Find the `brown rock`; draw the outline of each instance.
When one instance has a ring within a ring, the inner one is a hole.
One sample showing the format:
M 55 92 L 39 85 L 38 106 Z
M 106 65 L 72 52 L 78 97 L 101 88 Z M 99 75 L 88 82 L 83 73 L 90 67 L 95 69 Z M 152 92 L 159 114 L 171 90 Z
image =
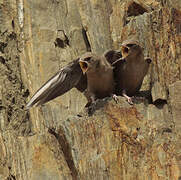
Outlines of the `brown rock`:
M 169 86 L 169 98 L 172 110 L 173 122 L 174 120 L 175 127 L 179 134 L 180 134 L 179 131 L 181 127 L 181 93 L 180 95 L 181 89 L 181 81 L 176 81 L 176 82 Z
M 176 180 L 180 179 L 181 150 L 180 135 L 180 105 L 181 55 L 180 0 L 167 0 L 161 1 L 151 0 L 145 1 L 141 0 L 103 1 L 67 0 L 63 1 L 57 0 L 39 0 L 19 1 L 7 0 L 0 3 L 1 12 L 0 17 L 0 89 L 1 93 L 0 106 L 0 179 L 4 180 L 11 179 L 83 179 L 137 179 L 141 180 L 150 179 L 171 179 Z M 152 92 L 152 101 L 143 100 L 138 101 L 132 106 L 126 103 L 122 97 L 117 105 L 114 101 L 99 101 L 92 116 L 88 116 L 85 112 L 80 113 L 87 100 L 75 90 L 40 108 L 34 109 L 29 114 L 22 110 L 28 95 L 35 91 L 46 80 L 71 60 L 87 51 L 101 54 L 107 49 L 118 49 L 122 41 L 131 37 L 136 37 L 144 49 L 144 55 L 152 58 L 153 64 L 143 83 L 142 90 Z

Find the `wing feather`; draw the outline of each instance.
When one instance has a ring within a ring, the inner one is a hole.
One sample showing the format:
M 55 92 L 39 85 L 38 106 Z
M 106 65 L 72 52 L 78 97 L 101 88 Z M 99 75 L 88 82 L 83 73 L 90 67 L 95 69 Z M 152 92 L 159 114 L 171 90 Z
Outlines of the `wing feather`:
M 108 50 L 106 51 L 105 51 L 103 55 L 111 65 L 116 61 L 121 58 L 122 58 L 122 55 L 120 50 Z
M 40 105 L 45 103 L 65 93 L 77 85 L 82 77 L 84 76 L 78 62 L 79 59 L 76 60 L 69 64 L 65 67 L 61 69 L 51 78 L 35 93 L 26 106 L 27 110 L 28 109 L 34 105 Z

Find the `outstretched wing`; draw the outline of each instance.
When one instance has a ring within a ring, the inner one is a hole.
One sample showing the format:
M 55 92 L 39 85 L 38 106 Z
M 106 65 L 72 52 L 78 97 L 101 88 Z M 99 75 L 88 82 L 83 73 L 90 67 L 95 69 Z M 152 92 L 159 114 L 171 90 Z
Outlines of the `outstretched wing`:
M 28 109 L 34 105 L 41 105 L 65 93 L 74 87 L 76 87 L 82 79 L 84 79 L 84 76 L 80 67 L 79 63 L 79 59 L 76 59 L 65 67 L 61 69 L 50 79 L 35 93 L 26 106 L 27 110 Z M 82 84 L 82 86 L 86 87 L 88 85 L 86 84 Z M 84 83 L 87 83 L 85 80 Z

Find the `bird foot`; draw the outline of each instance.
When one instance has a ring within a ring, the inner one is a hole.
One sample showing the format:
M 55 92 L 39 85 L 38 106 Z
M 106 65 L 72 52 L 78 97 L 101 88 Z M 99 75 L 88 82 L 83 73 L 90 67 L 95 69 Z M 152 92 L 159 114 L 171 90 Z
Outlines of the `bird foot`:
M 130 105 L 133 105 L 132 97 L 128 97 L 127 100 Z
M 134 104 L 132 100 L 132 97 L 127 96 L 124 92 L 123 95 L 123 97 L 125 97 L 127 101 L 130 105 L 133 105 Z
M 117 95 L 116 94 L 112 94 L 112 97 L 116 103 L 118 103 L 118 99 L 119 100 Z

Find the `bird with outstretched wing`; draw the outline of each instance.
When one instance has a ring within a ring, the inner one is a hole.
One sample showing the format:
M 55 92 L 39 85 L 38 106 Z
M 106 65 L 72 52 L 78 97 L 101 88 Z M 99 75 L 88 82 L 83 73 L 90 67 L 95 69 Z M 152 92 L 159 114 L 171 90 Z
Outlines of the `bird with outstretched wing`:
M 82 71 L 87 70 L 89 69 L 89 65 L 87 59 L 90 59 L 96 56 L 92 53 L 85 53 L 79 58 L 71 62 L 66 66 L 61 69 L 52 77 L 39 89 L 37 91 L 32 97 L 28 103 L 27 102 L 26 108 L 28 109 L 33 106 L 36 105 L 36 106 L 44 104 L 49 101 L 57 97 L 62 95 L 73 88 L 77 88 L 80 92 L 85 92 L 88 86 L 87 85 L 87 74 Z M 107 61 L 111 63 L 116 60 L 120 58 L 121 58 L 121 51 L 109 50 L 104 53 L 103 56 Z M 89 102 L 90 99 L 90 95 L 86 91 L 85 95 L 87 98 Z M 97 56 L 99 60 L 101 57 Z M 80 60 L 86 62 L 80 62 Z M 86 67 L 82 66 L 84 65 L 88 67 Z

